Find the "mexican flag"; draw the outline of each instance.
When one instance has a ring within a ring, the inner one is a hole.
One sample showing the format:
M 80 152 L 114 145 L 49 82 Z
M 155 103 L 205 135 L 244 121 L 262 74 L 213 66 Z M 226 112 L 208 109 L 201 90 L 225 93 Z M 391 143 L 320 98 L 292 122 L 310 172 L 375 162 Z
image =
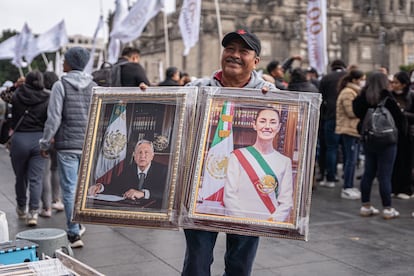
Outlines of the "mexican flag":
M 111 178 L 114 171 L 118 174 L 122 171 L 124 161 L 126 157 L 127 147 L 126 111 L 126 104 L 117 104 L 113 107 L 111 116 L 102 142 L 102 146 L 98 158 L 95 174 L 96 183 L 110 183 Z
M 228 160 L 230 154 L 233 150 L 233 136 L 232 127 L 234 112 L 234 103 L 226 101 L 224 103 L 221 111 L 219 117 L 216 131 L 205 161 L 202 185 L 199 195 L 199 200 L 206 204 L 209 202 L 219 202 L 221 206 L 223 201 L 224 185 L 226 179 Z

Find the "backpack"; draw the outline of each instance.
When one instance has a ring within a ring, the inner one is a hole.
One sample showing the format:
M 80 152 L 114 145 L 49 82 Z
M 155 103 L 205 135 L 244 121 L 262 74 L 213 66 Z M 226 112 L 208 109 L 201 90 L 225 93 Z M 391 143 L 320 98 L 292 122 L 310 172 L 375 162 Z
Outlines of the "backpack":
M 97 70 L 92 73 L 93 79 L 98 85 L 99 86 L 109 87 L 112 86 L 112 67 L 113 67 L 111 63 L 107 62 L 104 62 L 101 66 L 99 70 Z
M 388 98 L 384 98 L 376 107 L 369 108 L 363 120 L 361 130 L 362 140 L 365 144 L 367 146 L 374 150 L 385 148 L 383 147 L 392 144 L 396 144 L 398 140 L 398 130 L 395 124 L 395 122 L 391 114 L 388 109 L 384 106 L 387 99 Z
M 110 87 L 120 87 L 122 86 L 121 81 L 121 66 L 129 62 L 127 61 L 122 61 L 117 63 L 112 65 L 112 64 L 108 62 L 104 62 L 101 66 L 99 70 L 97 70 L 92 73 L 93 79 L 99 86 Z

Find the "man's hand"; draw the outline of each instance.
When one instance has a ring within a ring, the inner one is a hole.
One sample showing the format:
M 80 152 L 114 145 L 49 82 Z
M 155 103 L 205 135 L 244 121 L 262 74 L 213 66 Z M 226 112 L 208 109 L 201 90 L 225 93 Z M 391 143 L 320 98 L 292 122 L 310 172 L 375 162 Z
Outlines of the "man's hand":
M 103 184 L 99 183 L 96 184 L 91 186 L 88 190 L 88 195 L 92 196 L 96 196 L 99 192 L 100 193 L 103 187 Z
M 144 91 L 149 87 L 143 82 L 142 81 L 139 85 L 139 88 L 143 91 Z
M 123 197 L 127 199 L 131 199 L 134 200 L 144 198 L 145 195 L 144 192 L 138 190 L 132 189 L 129 190 L 123 194 Z
M 269 86 L 266 85 L 262 87 L 262 92 L 264 95 L 267 94 L 267 93 L 270 89 L 269 90 Z
M 49 154 L 47 150 L 40 150 L 40 155 L 44 158 L 49 158 Z

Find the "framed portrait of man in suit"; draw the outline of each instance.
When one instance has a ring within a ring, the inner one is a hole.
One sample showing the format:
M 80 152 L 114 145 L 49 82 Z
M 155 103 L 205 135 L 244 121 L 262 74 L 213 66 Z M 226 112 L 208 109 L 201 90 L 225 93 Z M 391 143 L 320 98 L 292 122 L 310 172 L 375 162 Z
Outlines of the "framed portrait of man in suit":
M 249 235 L 271 236 L 307 240 L 311 190 L 313 181 L 313 167 L 316 148 L 319 108 L 321 101 L 320 95 L 316 93 L 274 91 L 263 95 L 260 90 L 226 88 L 216 89 L 204 88 L 199 95 L 199 127 L 197 144 L 194 149 L 195 159 L 189 191 L 183 221 L 183 227 Z
M 181 193 L 181 184 L 187 168 L 181 165 L 185 162 L 185 152 L 192 144 L 191 133 L 189 129 L 190 122 L 193 122 L 195 114 L 194 110 L 197 93 L 197 88 L 148 88 L 144 93 L 138 88 L 108 88 L 96 87 L 93 92 L 89 118 L 82 159 L 75 205 L 74 220 L 93 223 L 174 228 L 178 227 L 178 209 Z

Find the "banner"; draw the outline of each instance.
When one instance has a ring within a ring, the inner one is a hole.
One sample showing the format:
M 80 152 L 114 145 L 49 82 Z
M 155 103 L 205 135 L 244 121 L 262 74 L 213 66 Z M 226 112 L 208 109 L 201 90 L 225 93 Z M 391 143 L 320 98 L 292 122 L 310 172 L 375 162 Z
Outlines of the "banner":
M 108 127 L 105 133 L 101 150 L 98 157 L 95 175 L 98 183 L 99 181 L 104 179 L 103 183 L 109 183 L 114 169 L 118 164 L 118 168 L 121 168 L 126 157 L 127 145 L 126 111 L 126 104 L 116 104 L 113 108 Z M 119 173 L 123 170 L 120 169 Z
M 215 134 L 207 155 L 203 177 L 202 188 L 199 195 L 199 199 L 203 202 L 204 206 L 209 204 L 205 201 L 223 202 L 224 184 L 226 180 L 226 175 L 228 159 L 234 147 L 233 142 L 233 136 L 232 125 L 234 113 L 234 104 L 226 101 L 223 105 Z
M 0 60 L 6 59 L 10 59 L 14 58 L 15 54 L 15 51 L 16 41 L 18 37 L 18 35 L 16 35 L 11 37 L 10 37 L 2 42 L 0 44 Z
M 158 0 L 138 0 L 131 9 L 128 14 L 122 22 L 112 31 L 110 35 L 111 39 L 119 39 L 122 43 L 126 43 L 131 41 L 139 37 L 147 24 L 152 18 L 160 12 L 164 5 Z
M 90 53 L 90 58 L 84 70 L 84 72 L 91 74 L 93 70 L 94 60 L 95 59 L 96 45 L 97 37 L 101 29 L 103 28 L 104 24 L 104 19 L 102 15 L 99 18 L 98 24 L 95 30 L 92 41 L 92 49 Z
M 201 8 L 201 0 L 184 0 L 179 18 L 179 26 L 181 34 L 183 39 L 184 47 L 184 51 L 183 55 L 186 56 L 188 55 L 191 47 L 195 46 L 199 39 L 200 18 Z
M 16 40 L 15 49 L 15 54 L 12 61 L 12 64 L 19 68 L 28 66 L 27 65 L 27 64 L 24 60 L 23 62 L 23 57 L 28 49 L 29 43 L 33 40 L 33 36 L 31 31 L 27 24 L 28 23 L 25 23 L 20 34 L 18 36 Z
M 64 20 L 63 20 L 44 33 L 35 38 L 31 40 L 25 53 L 24 54 L 26 61 L 30 64 L 36 56 L 42 53 L 47 52 L 54 52 L 64 46 L 68 43 L 68 38 L 67 34 Z
M 308 48 L 308 52 L 309 62 L 310 66 L 316 68 L 319 75 L 326 74 L 326 68 L 328 63 L 327 50 L 326 25 L 327 27 L 326 13 L 327 5 L 326 0 L 309 0 L 307 10 L 307 26 Z
M 116 30 L 117 30 L 120 24 L 128 14 L 128 8 L 126 3 L 125 0 L 116 0 L 116 6 L 112 24 L 112 29 L 111 34 Z M 119 39 L 114 38 L 110 38 L 110 40 L 108 48 L 108 56 L 107 60 L 112 64 L 116 63 L 119 55 L 121 46 L 120 43 Z

